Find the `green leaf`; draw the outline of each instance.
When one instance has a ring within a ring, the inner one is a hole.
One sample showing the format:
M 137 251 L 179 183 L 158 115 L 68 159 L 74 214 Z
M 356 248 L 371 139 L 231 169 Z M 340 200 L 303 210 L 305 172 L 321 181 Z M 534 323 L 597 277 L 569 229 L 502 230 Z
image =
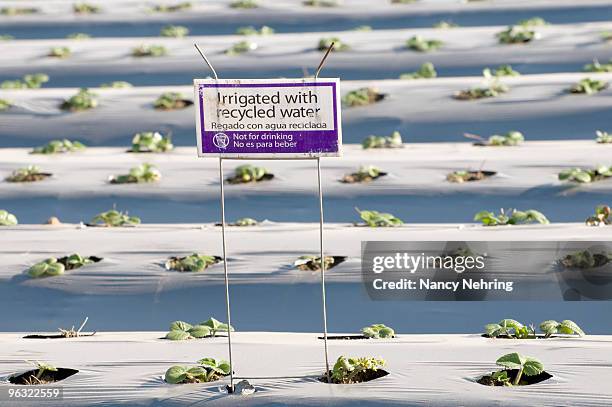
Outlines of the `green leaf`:
M 505 368 L 510 369 L 521 369 L 525 362 L 525 358 L 516 352 L 514 353 L 507 354 L 497 359 L 496 364 Z
M 208 326 L 200 325 L 196 325 L 194 326 L 188 330 L 189 334 L 195 338 L 200 338 L 207 337 L 211 335 L 211 330 Z
M 485 335 L 491 337 L 496 337 L 500 335 L 502 333 L 503 329 L 501 325 L 497 324 L 488 324 L 484 326 L 485 331 Z
M 170 330 L 178 330 L 187 331 L 192 328 L 192 325 L 186 322 L 182 321 L 175 321 L 170 324 Z
M 166 334 L 166 339 L 176 341 L 191 339 L 192 337 L 189 332 L 188 332 L 181 330 L 172 330 Z
M 546 334 L 548 336 L 557 333 L 559 323 L 557 321 L 553 320 L 545 320 L 547 321 L 543 321 L 540 325 L 540 330 Z
M 182 366 L 173 366 L 166 371 L 165 376 L 165 382 L 172 384 L 178 384 L 183 382 L 187 377 L 187 369 Z
M 570 320 L 563 320 L 559 325 L 559 329 L 562 333 L 569 334 L 575 334 L 581 337 L 585 335 L 585 332 L 574 322 Z
M 541 374 L 544 370 L 544 366 L 543 366 L 542 362 L 535 358 L 530 357 L 526 357 L 525 359 L 524 368 L 524 374 L 528 376 L 532 376 Z

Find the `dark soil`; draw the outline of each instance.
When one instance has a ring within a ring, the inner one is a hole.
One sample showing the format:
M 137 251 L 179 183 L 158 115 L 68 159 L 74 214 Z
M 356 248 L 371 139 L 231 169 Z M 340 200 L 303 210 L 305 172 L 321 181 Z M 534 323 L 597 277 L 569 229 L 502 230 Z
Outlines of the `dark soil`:
M 353 383 L 359 383 L 371 381 L 389 375 L 389 372 L 382 369 L 378 369 L 376 370 L 369 370 L 361 372 L 362 373 L 358 375 Z M 328 383 L 327 376 L 322 376 L 318 380 L 324 383 Z M 332 379 L 331 383 L 334 384 L 342 384 L 337 382 Z M 332 371 L 329 371 L 329 377 L 331 378 Z
M 194 104 L 194 102 L 188 99 L 180 99 L 178 100 L 177 100 L 172 108 L 165 108 L 157 107 L 154 109 L 158 110 L 162 110 L 167 111 L 183 109 Z
M 69 339 L 65 335 L 57 334 L 41 335 L 43 334 L 30 334 L 32 335 L 27 335 L 22 338 L 25 339 Z M 88 334 L 79 334 L 78 338 L 79 337 L 86 337 L 93 336 L 97 333 L 95 332 Z
M 320 267 L 316 266 L 315 265 L 313 261 L 311 261 L 307 263 L 296 267 L 300 270 L 305 271 L 320 271 L 321 269 Z M 324 256 L 327 257 L 331 257 L 335 260 L 334 261 L 331 265 L 327 266 L 325 270 L 327 271 L 344 262 L 347 258 L 347 256 Z
M 14 183 L 21 182 L 34 182 L 43 180 L 52 176 L 52 174 L 50 173 L 38 173 L 30 175 L 22 180 L 11 180 L 10 177 L 6 179 L 9 182 L 16 182 Z
M 547 380 L 553 377 L 553 376 L 545 371 L 538 375 L 530 376 L 523 374 L 519 383 L 519 386 L 530 385 L 539 383 Z M 477 383 L 488 386 L 503 386 L 503 384 L 493 379 L 491 375 L 486 375 L 477 380 Z M 518 372 L 517 368 L 512 370 L 506 369 L 510 378 L 510 382 L 512 383 Z
M 174 266 L 174 265 L 178 265 L 180 261 L 186 258 L 187 256 L 180 257 L 174 256 L 168 259 L 163 265 L 166 269 L 170 269 L 171 271 L 184 272 L 195 272 L 195 270 L 185 269 L 179 269 Z M 217 264 L 223 260 L 222 257 L 218 256 L 213 256 L 215 260 L 215 263 L 208 266 L 205 269 L 212 266 L 212 265 Z
M 481 170 L 479 171 L 468 171 L 467 176 L 463 177 L 456 176 L 452 173 L 447 176 L 448 181 L 457 183 L 468 182 L 479 181 L 495 175 L 498 173 L 494 171 L 487 171 Z
M 563 266 L 567 268 L 589 269 L 598 268 L 610 263 L 610 260 L 607 255 L 601 254 L 592 254 L 596 264 L 592 267 L 583 267 L 579 265 L 574 264 L 570 256 L 566 256 L 560 261 Z
M 372 339 L 362 335 L 356 334 L 354 335 L 328 335 L 327 338 L 329 340 L 359 340 Z M 321 336 L 317 338 L 323 340 L 324 338 L 325 337 Z
M 21 374 L 13 376 L 9 378 L 9 382 L 13 384 L 22 385 L 30 385 L 45 384 L 57 382 L 61 381 L 69 377 L 74 375 L 79 372 L 78 370 L 63 368 L 58 368 L 58 371 L 47 371 L 37 380 L 35 379 L 38 369 L 34 369 Z
M 68 256 L 63 256 L 65 257 L 58 258 L 57 261 L 65 266 L 65 270 L 70 270 L 79 268 L 82 266 L 78 265 L 68 264 L 67 259 L 68 261 Z M 85 257 L 95 263 L 99 262 L 104 259 L 103 258 L 95 256 L 88 256 L 90 257 Z
M 274 174 L 268 173 L 270 174 L 264 174 L 263 177 L 257 180 L 246 181 L 246 182 L 241 179 L 243 178 L 236 176 L 227 178 L 226 181 L 230 184 L 245 184 L 254 183 L 271 180 L 274 178 Z

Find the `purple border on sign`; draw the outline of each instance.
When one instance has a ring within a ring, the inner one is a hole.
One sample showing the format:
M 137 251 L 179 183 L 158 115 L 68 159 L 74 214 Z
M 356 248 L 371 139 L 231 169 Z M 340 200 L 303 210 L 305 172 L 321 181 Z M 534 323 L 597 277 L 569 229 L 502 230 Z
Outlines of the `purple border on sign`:
M 268 83 L 256 84 L 252 83 L 242 84 L 199 84 L 198 95 L 200 104 L 201 142 L 202 154 L 251 154 L 255 153 L 264 154 L 309 154 L 339 152 L 338 139 L 337 104 L 336 82 L 306 82 L 304 83 Z M 213 131 L 205 131 L 202 88 L 232 88 L 303 87 L 306 86 L 331 86 L 333 93 L 334 130 L 303 130 L 295 132 L 284 130 L 271 131 L 251 130 L 228 131 L 224 132 L 239 135 L 246 134 L 268 134 L 291 133 L 296 144 L 295 148 L 275 147 L 259 148 L 235 147 L 231 145 L 224 149 L 216 147 L 212 142 L 212 138 L 219 132 Z

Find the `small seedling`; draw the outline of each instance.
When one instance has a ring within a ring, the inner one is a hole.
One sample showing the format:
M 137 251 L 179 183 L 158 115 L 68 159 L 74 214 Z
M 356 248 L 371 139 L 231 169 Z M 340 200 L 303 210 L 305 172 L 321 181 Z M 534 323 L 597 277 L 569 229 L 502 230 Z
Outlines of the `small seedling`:
M 188 35 L 189 35 L 189 30 L 187 27 L 181 26 L 171 25 L 167 25 L 162 28 L 159 34 L 163 37 L 182 38 Z
M 0 111 L 4 111 L 9 109 L 12 105 L 11 102 L 8 101 L 4 99 L 0 99 Z
M 189 2 L 182 2 L 172 5 L 157 5 L 151 9 L 155 12 L 175 12 L 187 10 L 191 8 L 193 3 Z
M 348 92 L 342 99 L 342 103 L 348 107 L 363 106 L 375 103 L 380 101 L 384 99 L 387 95 L 379 92 L 376 88 L 366 87 L 368 88 L 361 88 Z
M 25 75 L 22 80 L 10 80 L 4 81 L 0 84 L 0 88 L 5 89 L 37 89 L 41 87 L 45 83 L 49 81 L 49 76 L 43 73 L 33 74 Z
M 478 140 L 474 145 L 481 146 L 516 146 L 524 142 L 525 139 L 522 133 L 518 131 L 510 131 L 506 133 L 501 135 L 495 134 L 486 139 L 480 136 L 468 133 L 464 133 L 464 136 L 467 138 Z
M 326 37 L 320 39 L 318 43 L 317 49 L 320 51 L 327 51 L 333 42 L 334 43 L 334 47 L 332 51 L 335 52 L 347 51 L 351 49 L 351 48 L 347 43 L 343 42 L 340 38 L 336 37 Z
M 478 170 L 479 171 L 467 170 L 459 170 L 448 174 L 446 178 L 448 182 L 456 183 L 460 183 L 478 181 L 482 180 L 495 174 L 495 172 Z
M 383 324 L 374 324 L 367 327 L 362 328 L 362 332 L 365 337 L 373 339 L 378 339 L 395 338 L 395 331 L 391 328 Z
M 491 386 L 510 386 L 525 385 L 530 383 L 522 381 L 523 375 L 528 376 L 536 376 L 544 373 L 544 367 L 541 361 L 535 358 L 527 356 L 523 356 L 517 353 L 509 353 L 497 359 L 496 364 L 505 369 L 502 371 L 494 372 L 490 375 L 484 376 L 478 380 L 478 383 Z M 515 374 L 512 381 L 511 374 Z
M 565 268 L 589 269 L 601 267 L 611 262 L 612 260 L 612 253 L 601 252 L 599 253 L 594 253 L 589 250 L 582 250 L 567 255 L 559 261 Z
M 4 179 L 8 182 L 12 182 L 16 183 L 21 182 L 34 182 L 44 180 L 52 175 L 48 173 L 41 172 L 38 166 L 31 165 L 24 168 L 22 168 L 15 170 L 7 177 Z
M 84 336 L 94 336 L 96 332 L 90 333 L 92 334 L 81 335 L 81 332 L 88 321 L 88 317 L 87 316 L 76 331 L 74 324 L 71 329 L 66 329 L 58 328 L 60 335 L 64 337 L 65 338 L 74 338 Z
M 203 383 L 212 382 L 220 379 L 221 377 L 229 375 L 231 368 L 229 362 L 222 360 L 217 360 L 213 358 L 204 358 L 196 362 L 200 365 L 196 367 L 174 366 L 168 369 L 165 374 L 165 381 L 170 384 Z
M 535 27 L 533 26 L 545 26 L 551 24 L 548 22 L 540 17 L 531 17 L 533 18 L 523 19 L 517 22 L 517 25 L 530 27 L 529 26 Z
M 593 62 L 584 66 L 583 70 L 587 72 L 606 73 L 612 72 L 612 59 L 611 59 L 606 63 L 601 63 L 596 59 L 594 59 Z
M 70 48 L 63 46 L 61 47 L 52 47 L 47 55 L 48 56 L 50 57 L 63 59 L 68 57 L 71 56 L 71 52 Z
M 369 357 L 353 357 L 347 358 L 344 356 L 340 356 L 335 363 L 331 372 L 331 382 L 338 384 L 347 384 L 363 382 L 368 380 L 368 376 L 377 371 L 386 364 L 385 360 L 379 358 Z
M 298 269 L 302 271 L 321 271 L 321 260 L 320 256 L 308 255 L 303 255 L 293 262 L 293 266 Z M 344 261 L 344 257 L 325 256 L 325 270 L 328 270 L 332 268 L 336 265 Z
M 612 143 L 612 134 L 610 134 L 606 131 L 598 130 L 596 132 L 596 142 L 602 144 L 608 144 Z
M 407 40 L 406 45 L 407 48 L 415 51 L 422 52 L 427 52 L 434 51 L 443 46 L 443 42 L 439 40 L 427 40 L 420 36 L 421 35 L 416 35 Z
M 485 70 L 483 71 L 484 81 L 484 86 L 479 87 L 475 87 L 457 92 L 452 96 L 456 99 L 461 100 L 474 100 L 478 99 L 498 96 L 509 91 L 509 87 L 501 83 L 497 77 L 491 76 L 491 72 Z
M 94 108 L 98 105 L 98 101 L 96 98 L 97 95 L 90 91 L 86 88 L 81 88 L 77 93 L 64 101 L 61 105 L 61 109 L 70 111 L 75 112 L 87 110 Z
M 84 33 L 74 33 L 70 34 L 66 37 L 67 39 L 76 40 L 81 40 L 90 39 L 91 37 L 91 35 Z
M 182 109 L 187 107 L 193 105 L 193 101 L 188 99 L 180 93 L 174 92 L 166 92 L 159 96 L 154 103 L 154 108 L 160 110 L 167 110 L 165 111 L 173 110 Z
M 536 337 L 534 326 L 527 326 L 513 319 L 502 319 L 499 323 L 489 324 L 485 325 L 485 336 L 492 338 L 505 337 L 513 339 L 532 339 Z
M 585 223 L 589 226 L 601 226 L 608 225 L 612 224 L 611 211 L 610 206 L 606 205 L 600 205 L 595 208 L 595 214 L 586 219 Z
M 40 12 L 41 11 L 37 8 L 25 7 L 4 7 L 0 9 L 0 15 L 13 16 L 20 15 L 35 14 Z
M 367 137 L 363 140 L 362 145 L 363 149 L 380 148 L 402 148 L 403 146 L 401 135 L 398 131 L 394 131 L 391 136 L 379 136 L 371 135 Z
M 607 88 L 610 85 L 606 81 L 589 78 L 584 78 L 569 88 L 569 92 L 575 94 L 585 94 L 589 95 L 597 93 Z
M 567 181 L 579 183 L 590 183 L 596 181 L 602 180 L 609 177 L 612 177 L 612 167 L 600 165 L 595 168 L 588 169 L 580 168 L 572 168 L 565 170 L 561 171 L 558 175 L 558 179 L 562 181 Z
M 560 322 L 553 320 L 548 320 L 541 323 L 540 326 L 541 331 L 545 333 L 545 338 L 548 338 L 554 334 L 559 333 L 570 335 L 576 335 L 580 337 L 584 337 L 585 333 L 576 323 L 570 320 L 564 320 Z
M 361 218 L 366 224 L 369 227 L 394 227 L 398 226 L 403 225 L 404 222 L 400 219 L 389 213 L 381 213 L 377 211 L 367 210 L 360 210 L 356 207 L 355 209 Z
M 137 57 L 161 57 L 167 55 L 168 52 L 165 46 L 161 45 L 141 45 L 132 50 L 132 56 Z
M 34 154 L 42 154 L 49 155 L 62 153 L 75 152 L 84 150 L 86 147 L 84 144 L 78 141 L 73 141 L 66 139 L 60 140 L 53 140 L 49 141 L 46 145 L 39 147 L 33 149 L 31 153 Z
M 225 54 L 231 56 L 238 55 L 253 51 L 257 49 L 258 47 L 257 43 L 250 41 L 241 41 L 232 45 L 230 48 L 226 49 Z
M 161 172 L 153 165 L 148 163 L 144 163 L 132 168 L 131 168 L 128 174 L 112 176 L 108 179 L 111 184 L 142 183 L 147 183 L 156 182 L 161 179 Z
M 256 27 L 252 26 L 239 27 L 236 32 L 237 35 L 251 36 L 258 35 L 270 35 L 275 33 L 274 29 L 268 26 L 264 25 L 265 26 L 261 26 L 258 30 Z
M 400 79 L 424 79 L 437 78 L 437 73 L 434 64 L 430 62 L 427 62 L 422 64 L 420 68 L 416 72 L 406 73 L 400 75 Z
M 459 27 L 459 25 L 451 21 L 445 20 L 443 20 L 433 25 L 433 28 L 443 29 L 447 29 Z
M 257 182 L 269 180 L 273 179 L 275 176 L 266 169 L 262 167 L 257 167 L 249 164 L 236 167 L 234 172 L 234 176 L 226 178 L 226 181 L 231 184 L 235 184 Z
M 473 216 L 475 221 L 481 221 L 484 226 L 512 225 L 536 223 L 543 224 L 550 224 L 549 220 L 541 212 L 534 210 L 518 211 L 520 210 L 512 209 L 506 211 L 502 208 L 497 216 L 494 212 L 482 211 Z
M 251 9 L 259 7 L 257 2 L 254 0 L 238 0 L 231 3 L 230 2 L 230 7 L 233 8 Z
M 45 260 L 35 264 L 28 269 L 27 272 L 28 276 L 32 278 L 42 278 L 61 275 L 65 273 L 65 268 L 64 264 L 60 263 L 56 258 L 49 258 Z
M 245 227 L 254 226 L 258 225 L 258 221 L 252 218 L 244 217 L 246 218 L 241 218 L 235 221 L 232 225 L 232 226 Z
M 102 10 L 98 6 L 87 3 L 76 3 L 74 4 L 73 5 L 73 12 L 79 14 L 93 14 L 98 13 Z
M 131 88 L 134 86 L 130 83 L 125 81 L 113 81 L 113 82 L 101 84 L 100 87 L 103 88 L 111 88 L 116 89 L 127 88 Z
M 527 43 L 540 38 L 540 34 L 534 30 L 530 26 L 520 25 L 516 25 L 514 26 L 510 26 L 505 30 L 497 34 L 496 35 L 500 44 L 522 44 Z
M 93 226 L 115 227 L 128 226 L 134 226 L 140 224 L 141 222 L 140 218 L 133 216 L 128 216 L 127 211 L 126 213 L 122 212 L 113 209 L 108 211 L 100 213 L 93 218 L 90 223 Z
M 195 325 L 182 321 L 175 321 L 170 324 L 169 332 L 167 334 L 165 338 L 171 340 L 182 340 L 195 339 L 207 337 L 215 337 L 220 332 L 228 332 L 229 328 L 233 332 L 234 328 L 211 317 L 208 320 Z
M 350 174 L 345 175 L 341 180 L 341 182 L 346 183 L 356 183 L 369 182 L 383 176 L 387 175 L 387 173 L 382 171 L 377 167 L 370 165 L 366 166 L 361 166 L 358 171 Z
M 139 153 L 161 153 L 171 151 L 174 147 L 171 141 L 171 135 L 164 136 L 158 132 L 142 132 L 135 134 L 132 140 L 132 146 L 130 152 Z
M 222 259 L 220 257 L 195 253 L 182 257 L 172 257 L 167 260 L 164 267 L 168 270 L 172 270 L 182 272 L 200 272 L 215 264 L 219 263 Z
M 18 224 L 18 220 L 16 216 L 3 209 L 0 209 L 0 226 L 13 226 Z
M 483 71 L 483 75 L 486 77 L 505 77 L 509 76 L 511 77 L 516 76 L 520 76 L 519 72 L 514 70 L 511 65 L 501 65 L 495 69 L 485 68 Z
M 40 385 L 45 384 L 50 382 L 46 380 L 45 381 L 44 377 L 47 373 L 52 372 L 57 372 L 58 368 L 46 363 L 42 362 L 32 362 L 36 368 L 36 373 L 25 379 L 24 382 L 27 385 Z

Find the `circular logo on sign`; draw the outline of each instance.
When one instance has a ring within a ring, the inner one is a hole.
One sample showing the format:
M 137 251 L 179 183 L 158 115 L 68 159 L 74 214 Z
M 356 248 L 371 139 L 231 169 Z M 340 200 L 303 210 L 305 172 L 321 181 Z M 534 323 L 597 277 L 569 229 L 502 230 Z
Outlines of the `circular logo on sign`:
M 218 133 L 213 136 L 213 143 L 217 148 L 224 149 L 229 145 L 229 137 L 224 133 Z

